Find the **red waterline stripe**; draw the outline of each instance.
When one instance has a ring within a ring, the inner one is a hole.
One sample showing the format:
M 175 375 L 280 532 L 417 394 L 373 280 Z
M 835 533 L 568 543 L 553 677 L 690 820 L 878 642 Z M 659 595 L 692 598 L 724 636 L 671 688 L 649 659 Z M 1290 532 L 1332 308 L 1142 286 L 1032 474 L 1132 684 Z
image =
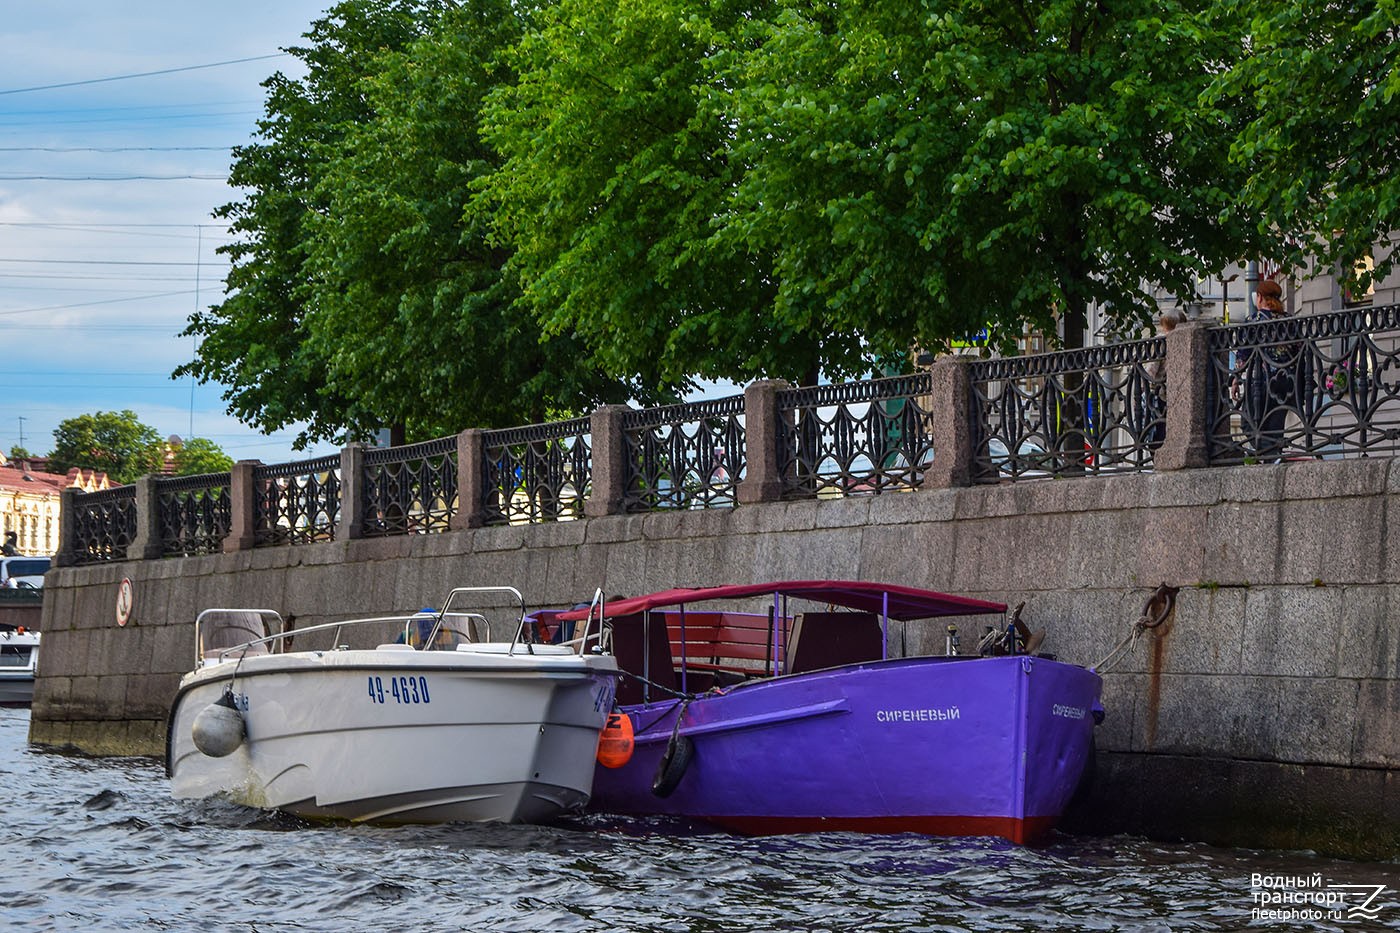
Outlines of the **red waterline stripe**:
M 715 816 L 705 816 L 700 818 L 735 832 L 751 835 L 768 835 L 813 832 L 831 832 L 846 831 L 877 834 L 912 833 L 941 836 L 997 836 L 1018 844 L 1031 843 L 1048 834 L 1058 821 L 1057 816 L 1020 817 L 927 815 L 920 816 L 839 817 Z

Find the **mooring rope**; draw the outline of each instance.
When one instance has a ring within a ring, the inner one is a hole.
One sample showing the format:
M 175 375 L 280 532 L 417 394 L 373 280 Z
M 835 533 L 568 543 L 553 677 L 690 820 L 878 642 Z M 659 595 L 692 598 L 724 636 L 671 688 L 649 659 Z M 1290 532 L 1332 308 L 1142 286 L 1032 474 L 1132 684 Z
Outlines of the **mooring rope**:
M 1133 646 L 1149 630 L 1156 629 L 1164 623 L 1174 608 L 1174 600 L 1179 588 L 1169 586 L 1163 581 L 1144 605 L 1143 612 L 1137 620 L 1132 623 L 1129 634 L 1122 639 L 1106 657 L 1088 669 L 1100 674 L 1104 673 L 1110 662 L 1115 661 L 1126 648 Z M 1157 611 L 1152 612 L 1155 604 Z

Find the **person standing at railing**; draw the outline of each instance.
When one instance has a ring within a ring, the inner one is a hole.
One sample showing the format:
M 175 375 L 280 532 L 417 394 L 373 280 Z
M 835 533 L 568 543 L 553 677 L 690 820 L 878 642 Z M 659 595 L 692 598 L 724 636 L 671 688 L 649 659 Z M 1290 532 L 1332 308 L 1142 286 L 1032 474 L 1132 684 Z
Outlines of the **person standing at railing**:
M 1253 443 L 1255 455 L 1261 459 L 1278 461 L 1283 453 L 1285 426 L 1289 413 L 1295 410 L 1300 396 L 1301 344 L 1279 341 L 1278 334 L 1270 333 L 1254 347 L 1242 348 L 1238 354 L 1238 371 L 1243 372 L 1246 389 L 1243 410 L 1245 432 Z M 1248 322 L 1284 321 L 1289 317 L 1281 300 L 1282 287 L 1274 281 L 1260 282 L 1256 294 L 1256 307 L 1249 313 Z
M 17 546 L 17 533 L 12 530 L 7 532 L 6 531 L 4 545 L 0 547 L 0 555 L 7 556 L 19 556 L 19 552 Z

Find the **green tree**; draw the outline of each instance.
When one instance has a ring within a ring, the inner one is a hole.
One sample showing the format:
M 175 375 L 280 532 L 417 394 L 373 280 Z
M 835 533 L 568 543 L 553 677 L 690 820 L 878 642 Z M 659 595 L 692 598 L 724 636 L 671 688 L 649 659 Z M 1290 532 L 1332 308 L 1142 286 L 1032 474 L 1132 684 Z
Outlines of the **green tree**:
M 570 334 L 543 340 L 534 319 L 514 306 L 518 295 L 515 279 L 503 269 L 511 252 L 489 243 L 489 211 L 466 211 L 476 181 L 496 166 L 496 155 L 482 142 L 477 129 L 484 96 L 513 77 L 496 57 L 521 37 L 523 25 L 517 5 L 507 0 L 475 0 L 443 15 L 428 38 L 378 58 L 375 74 L 361 82 L 373 116 L 349 129 L 328 163 L 314 196 L 328 208 L 308 221 L 304 246 L 314 308 L 305 321 L 312 352 L 327 360 L 327 386 L 347 403 L 336 415 L 347 425 L 404 424 L 417 437 L 441 436 L 471 424 L 486 427 L 542 420 L 553 410 L 578 410 L 641 393 L 641 387 L 600 376 Z
M 184 440 L 174 451 L 175 474 L 180 476 L 224 472 L 232 468 L 234 461 L 219 446 L 209 439 L 195 437 Z
M 815 319 L 829 332 L 857 331 L 875 351 L 898 352 L 912 339 L 929 347 L 991 326 L 1006 342 L 1028 324 L 1052 335 L 1063 318 L 1067 345 L 1078 345 L 1086 309 L 1096 301 L 1128 323 L 1150 320 L 1153 287 L 1189 295 L 1196 280 L 1240 257 L 1264 235 L 1235 214 L 1244 170 L 1226 158 L 1240 100 L 1223 94 L 1207 108 L 1197 100 L 1244 43 L 1241 26 L 1208 14 L 1208 0 L 1136 0 L 1107 4 L 1087 0 L 925 1 L 814 4 L 788 2 L 730 83 L 737 152 L 750 166 L 719 237 L 773 251 L 778 313 L 796 324 Z
M 1292 268 L 1306 267 L 1311 256 L 1320 260 L 1314 270 L 1352 278 L 1377 241 L 1389 240 L 1400 228 L 1400 140 L 1395 129 L 1400 120 L 1400 16 L 1393 2 L 1366 0 L 1297 3 L 1286 0 L 1218 0 L 1219 15 L 1247 23 L 1251 39 L 1249 49 L 1215 85 L 1218 97 L 1249 97 L 1257 108 L 1234 142 L 1230 155 L 1248 173 L 1243 191 L 1258 226 L 1288 235 L 1286 245 L 1274 254 Z M 1388 247 L 1375 256 L 1374 274 L 1361 274 L 1359 284 L 1385 276 L 1395 264 L 1395 254 Z
M 9 453 L 9 459 L 27 459 L 33 455 L 28 450 L 21 446 L 17 445 L 13 445 Z
M 563 0 L 542 11 L 537 29 L 524 36 L 512 60 L 521 78 L 496 92 L 486 111 L 485 134 L 505 160 L 484 187 L 500 236 L 516 250 L 511 267 L 520 275 L 525 304 L 541 319 L 547 333 L 575 333 L 586 342 L 601 367 L 616 375 L 639 376 L 646 385 L 666 388 L 686 385 L 692 377 L 800 376 L 812 371 L 824 350 L 830 360 L 859 342 L 857 337 L 786 325 L 772 315 L 776 289 L 768 253 L 712 237 L 746 168 L 733 155 L 723 92 L 733 57 L 742 48 L 750 17 L 763 17 L 769 5 L 716 0 L 640 0 L 619 4 Z
M 348 129 L 374 116 L 360 82 L 375 72 L 381 53 L 405 47 L 421 35 L 446 4 L 432 0 L 352 0 L 335 5 L 306 32 L 307 45 L 286 49 L 307 65 L 308 75 L 296 80 L 278 72 L 262 83 L 267 92 L 264 117 L 258 123 L 258 140 L 235 149 L 229 184 L 249 194 L 220 208 L 215 215 L 229 219 L 237 241 L 220 249 L 233 263 L 225 282 L 229 295 L 222 303 L 193 315 L 183 335 L 200 338 L 197 358 L 173 374 L 223 383 L 229 412 L 245 422 L 268 432 L 302 420 L 309 425 L 297 438 L 298 446 L 358 429 L 340 416 L 356 401 L 340 394 L 327 381 L 330 365 L 323 343 L 312 339 L 308 318 L 315 306 L 316 285 L 307 266 L 308 242 L 317 215 L 329 212 L 325 193 L 317 193 Z
M 114 484 L 126 484 L 143 475 L 157 472 L 163 461 L 163 441 L 155 429 L 141 422 L 132 410 L 81 415 L 62 421 L 54 432 L 54 446 L 49 455 L 50 471 L 62 474 L 72 467 L 106 472 Z

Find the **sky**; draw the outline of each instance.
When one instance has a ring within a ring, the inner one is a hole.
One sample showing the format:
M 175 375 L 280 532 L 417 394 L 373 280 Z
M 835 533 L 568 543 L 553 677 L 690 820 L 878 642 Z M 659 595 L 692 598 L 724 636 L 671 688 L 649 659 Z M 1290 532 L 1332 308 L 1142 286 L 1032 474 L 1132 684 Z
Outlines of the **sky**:
M 246 0 L 236 5 L 143 0 L 140 4 L 66 0 L 61 3 L 6 3 L 0 33 L 0 210 L 0 447 L 6 453 L 20 443 L 33 454 L 48 453 L 59 421 L 89 412 L 131 410 L 161 435 L 209 437 L 234 458 L 276 463 L 331 453 L 333 444 L 293 451 L 294 427 L 265 436 L 225 413 L 221 386 L 169 378 L 196 351 L 192 337 L 178 337 L 194 310 L 220 302 L 228 263 L 215 249 L 230 241 L 227 229 L 211 212 L 239 196 L 226 182 L 232 146 L 251 141 L 265 96 L 260 83 L 275 71 L 302 75 L 297 60 L 278 51 L 298 41 L 331 0 Z M 98 79 L 255 58 L 259 60 L 110 81 Z

